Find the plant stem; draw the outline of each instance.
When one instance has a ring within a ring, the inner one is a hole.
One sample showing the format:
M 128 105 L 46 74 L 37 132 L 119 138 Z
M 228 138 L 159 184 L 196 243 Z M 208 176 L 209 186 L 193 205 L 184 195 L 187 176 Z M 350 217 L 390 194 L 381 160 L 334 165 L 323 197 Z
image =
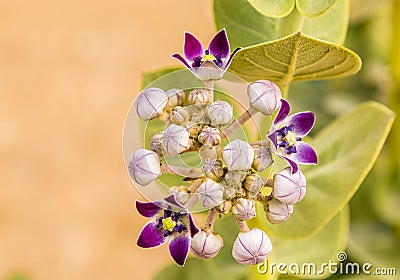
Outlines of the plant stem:
M 163 174 L 170 174 L 179 175 L 184 177 L 193 178 L 198 178 L 204 176 L 204 175 L 203 171 L 199 168 L 189 168 L 176 166 L 172 166 L 162 163 L 160 167 Z
M 210 99 L 212 103 L 214 100 L 214 81 L 204 81 L 204 85 L 205 87 L 208 91 L 210 95 Z
M 241 232 L 245 232 L 250 230 L 249 229 L 247 223 L 245 221 L 241 220 L 236 217 L 235 216 L 236 221 Z
M 215 209 L 216 208 L 213 208 L 209 210 L 207 218 L 205 225 L 205 228 L 211 230 L 212 232 L 216 218 L 217 212 Z
M 251 118 L 258 112 L 258 110 L 252 107 L 251 107 L 245 111 L 239 118 L 235 120 L 223 131 L 224 135 L 223 139 L 226 139 L 228 136 L 234 132 L 242 125 Z

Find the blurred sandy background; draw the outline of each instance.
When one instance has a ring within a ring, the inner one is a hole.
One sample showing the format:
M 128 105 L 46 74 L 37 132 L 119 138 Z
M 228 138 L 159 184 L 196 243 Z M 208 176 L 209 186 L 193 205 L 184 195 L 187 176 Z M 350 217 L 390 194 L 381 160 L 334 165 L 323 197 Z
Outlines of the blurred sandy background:
M 151 275 L 169 260 L 166 247 L 156 250 L 140 250 L 134 245 L 140 228 L 147 221 L 136 213 L 133 202 L 140 197 L 132 185 L 126 173 L 123 161 L 121 143 L 124 119 L 130 105 L 139 91 L 141 72 L 167 65 L 176 65 L 170 54 L 182 51 L 183 31 L 188 30 L 196 34 L 206 44 L 214 33 L 211 15 L 211 1 L 180 0 L 176 1 L 152 0 L 140 1 L 40 0 L 34 1 L 0 0 L 0 239 L 0 279 L 140 279 L 149 279 Z

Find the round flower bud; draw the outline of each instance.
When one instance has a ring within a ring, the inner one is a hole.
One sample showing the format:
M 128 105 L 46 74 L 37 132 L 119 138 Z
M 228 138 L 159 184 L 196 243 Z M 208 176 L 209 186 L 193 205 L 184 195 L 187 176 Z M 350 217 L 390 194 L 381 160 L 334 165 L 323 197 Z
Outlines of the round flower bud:
M 266 213 L 267 218 L 270 223 L 275 224 L 281 223 L 289 219 L 289 218 L 293 212 L 293 205 L 285 204 L 284 204 L 278 200 L 273 198 L 272 200 L 267 201 L 267 202 L 264 207 L 264 210 Z
M 202 183 L 198 189 L 197 190 L 198 197 L 203 206 L 203 207 L 210 208 L 214 207 L 222 203 L 223 201 L 223 192 L 224 190 L 222 186 L 214 181 L 210 179 L 206 179 L 206 181 Z
M 251 106 L 256 109 L 260 112 L 265 115 L 272 115 L 278 108 L 281 102 L 280 101 L 282 98 L 281 92 L 278 86 L 271 81 L 263 80 L 259 80 L 254 82 L 249 85 L 247 90 L 250 101 Z
M 256 216 L 256 212 L 255 201 L 251 199 L 240 198 L 236 200 L 236 202 L 232 208 L 232 214 L 237 218 L 241 220 L 249 220 L 255 217 Z
M 186 95 L 183 90 L 175 89 L 177 88 L 173 88 L 168 90 L 167 89 L 166 93 L 168 97 L 167 105 L 167 109 L 171 109 L 177 106 L 182 106 L 184 103 L 186 99 Z
M 246 142 L 236 139 L 228 144 L 222 151 L 222 156 L 229 170 L 249 170 L 253 161 L 254 157 L 254 151 L 252 147 Z
M 223 180 L 226 184 L 228 187 L 238 189 L 242 184 L 242 183 L 246 176 L 246 172 L 245 171 L 237 170 L 235 171 L 228 171 L 225 175 Z
M 163 153 L 162 152 L 162 143 L 163 131 L 159 132 L 154 135 L 153 136 L 150 141 L 150 144 L 151 150 L 159 154 Z
M 225 201 L 216 207 L 216 210 L 221 214 L 225 215 L 229 214 L 232 208 L 232 202 L 229 200 L 225 200 Z
M 272 164 L 273 162 L 272 156 L 270 148 L 268 148 L 261 146 L 253 146 L 254 152 L 254 159 L 252 163 L 252 167 L 256 170 L 260 172 L 264 170 Z
M 145 120 L 149 120 L 154 118 L 162 114 L 166 106 L 168 99 L 167 94 L 162 90 L 158 88 L 149 88 L 142 91 L 137 98 L 135 102 L 135 107 L 138 115 L 141 119 Z
M 206 113 L 210 120 L 212 125 L 224 125 L 228 124 L 232 121 L 233 115 L 233 107 L 228 103 L 224 101 L 218 101 L 214 102 L 206 108 Z
M 205 175 L 210 178 L 215 180 L 219 180 L 223 175 L 224 173 L 222 163 L 222 161 L 214 159 L 208 158 L 205 161 L 203 166 L 202 169 Z
M 223 246 L 223 240 L 220 235 L 209 230 L 202 230 L 193 237 L 191 241 L 191 252 L 196 256 L 202 258 L 210 258 L 215 257 Z
M 173 124 L 171 124 L 164 132 L 162 138 L 162 147 L 165 152 L 170 155 L 176 155 L 190 148 L 189 137 L 189 133 L 186 128 Z
M 209 104 L 211 103 L 211 99 L 209 91 L 205 89 L 193 89 L 188 95 L 187 100 L 189 104 L 196 105 L 202 105 Z
M 137 149 L 133 154 L 129 161 L 128 168 L 129 173 L 132 179 L 138 184 L 143 186 L 147 185 L 156 179 L 161 175 L 160 164 L 160 160 L 158 155 L 154 152 L 149 150 L 143 149 Z
M 185 126 L 189 133 L 190 137 L 195 138 L 198 136 L 200 128 L 199 124 L 195 122 L 190 121 L 186 123 Z
M 294 204 L 299 202 L 304 196 L 306 192 L 306 178 L 300 170 L 293 174 L 291 172 L 291 168 L 286 168 L 274 176 L 274 184 L 273 188 L 272 195 L 283 203 L 288 204 Z
M 254 228 L 246 232 L 240 232 L 237 237 L 234 243 L 232 251 L 233 258 L 239 263 L 247 265 L 253 265 L 258 264 L 264 261 L 272 251 L 272 244 L 270 239 L 265 232 L 257 228 Z
M 189 194 L 186 186 L 172 186 L 169 190 L 169 194 L 174 194 L 176 200 L 182 205 L 186 203 L 190 196 L 190 194 Z
M 219 129 L 217 128 L 206 126 L 202 129 L 202 130 L 200 134 L 198 136 L 198 141 L 203 144 L 207 144 L 212 146 L 219 145 L 221 142 L 221 137 Z
M 177 106 L 173 108 L 171 113 L 170 120 L 174 123 L 180 125 L 185 124 L 188 120 L 190 116 L 190 112 L 187 108 L 179 106 Z
M 244 186 L 250 193 L 255 195 L 255 194 L 259 193 L 264 185 L 264 182 L 262 178 L 257 174 L 250 174 L 252 175 L 248 175 L 245 179 Z

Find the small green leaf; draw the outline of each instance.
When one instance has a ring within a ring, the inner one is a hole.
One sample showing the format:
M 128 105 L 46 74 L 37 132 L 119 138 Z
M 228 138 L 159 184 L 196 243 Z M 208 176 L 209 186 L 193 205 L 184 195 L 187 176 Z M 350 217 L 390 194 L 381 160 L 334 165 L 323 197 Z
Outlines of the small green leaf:
M 349 18 L 349 0 L 339 0 L 334 6 L 321 16 L 311 18 L 303 16 L 296 8 L 287 17 L 276 19 L 278 18 L 265 17 L 254 9 L 247 0 L 214 0 L 213 6 L 214 12 L 214 19 L 218 30 L 223 28 L 227 29 L 230 42 L 232 48 L 244 47 L 262 43 L 278 39 L 296 32 L 300 30 L 306 34 L 316 38 L 342 44 L 346 36 L 347 29 Z
M 308 17 L 315 17 L 320 15 L 328 11 L 338 0 L 296 0 L 296 5 L 298 10 L 304 15 Z
M 318 80 L 349 76 L 356 73 L 361 68 L 361 60 L 357 54 L 350 50 L 336 44 L 316 39 L 298 32 L 282 39 L 245 48 L 239 51 L 234 58 L 230 67 L 229 71 L 250 82 L 261 79 L 267 79 L 275 82 L 284 88 L 292 81 L 309 80 Z
M 288 15 L 294 8 L 295 4 L 295 0 L 248 0 L 251 5 L 259 12 L 265 16 L 269 17 L 278 18 L 284 17 Z
M 282 238 L 295 239 L 310 235 L 322 228 L 339 212 L 355 193 L 372 167 L 387 137 L 394 119 L 394 113 L 384 106 L 375 102 L 367 102 L 357 107 L 350 112 L 343 115 L 324 128 L 314 139 L 312 143 L 318 154 L 318 165 L 307 168 L 304 172 L 307 182 L 307 193 L 304 199 L 294 207 L 294 212 L 289 220 L 276 226 L 269 226 L 269 230 L 274 234 Z

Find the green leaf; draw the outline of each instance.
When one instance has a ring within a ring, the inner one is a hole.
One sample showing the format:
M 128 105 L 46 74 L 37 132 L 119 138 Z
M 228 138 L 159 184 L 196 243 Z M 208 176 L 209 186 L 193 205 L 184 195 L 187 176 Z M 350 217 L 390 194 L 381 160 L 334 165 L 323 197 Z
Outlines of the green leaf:
M 308 17 L 315 17 L 320 15 L 328 11 L 338 0 L 296 0 L 296 5 L 298 10 L 304 15 Z
M 311 143 L 318 153 L 318 165 L 307 168 L 304 172 L 307 182 L 307 193 L 304 199 L 294 207 L 294 212 L 289 220 L 276 226 L 269 226 L 269 231 L 282 238 L 295 239 L 310 235 L 324 227 L 349 201 L 361 184 L 372 167 L 382 148 L 394 120 L 394 113 L 384 106 L 375 102 L 366 102 L 338 118 L 323 129 L 314 139 Z
M 240 50 L 235 56 L 229 69 L 229 71 L 250 82 L 261 79 L 266 79 L 271 80 L 279 84 L 281 88 L 287 87 L 291 81 L 310 80 L 318 80 L 349 76 L 358 72 L 361 66 L 361 60 L 357 54 L 350 50 L 336 44 L 312 38 L 299 32 L 282 39 L 245 48 Z
M 279 18 L 287 16 L 294 8 L 295 4 L 295 0 L 248 0 L 251 5 L 259 12 L 265 16 L 270 17 Z
M 287 17 L 276 19 L 278 18 L 265 17 L 252 7 L 247 0 L 214 0 L 213 6 L 214 12 L 214 18 L 217 29 L 226 28 L 229 36 L 230 43 L 233 48 L 250 46 L 278 39 L 296 32 L 300 30 L 306 34 L 316 38 L 342 44 L 346 36 L 347 29 L 349 18 L 349 0 L 339 0 L 334 6 L 321 16 L 311 18 L 303 16 L 296 8 Z

